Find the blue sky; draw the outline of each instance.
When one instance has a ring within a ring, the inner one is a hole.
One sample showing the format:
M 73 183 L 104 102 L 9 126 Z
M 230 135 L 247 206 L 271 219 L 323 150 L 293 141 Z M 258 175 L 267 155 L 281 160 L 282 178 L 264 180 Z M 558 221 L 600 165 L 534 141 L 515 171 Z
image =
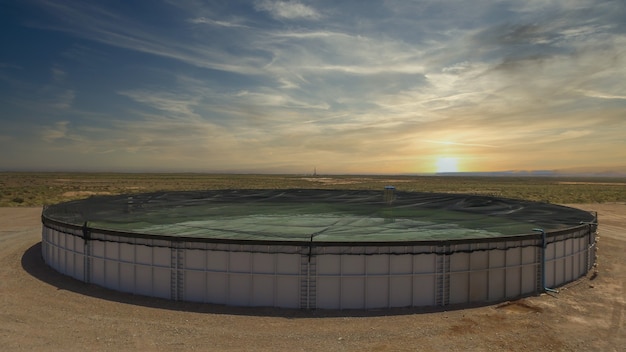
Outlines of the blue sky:
M 55 1 L 21 0 L 0 3 L 0 170 L 259 172 L 310 173 L 315 168 L 321 173 L 426 173 L 440 171 L 483 171 L 588 168 L 626 168 L 626 3 L 622 1 L 546 0 L 514 1 L 214 1 L 180 0 L 128 1 Z

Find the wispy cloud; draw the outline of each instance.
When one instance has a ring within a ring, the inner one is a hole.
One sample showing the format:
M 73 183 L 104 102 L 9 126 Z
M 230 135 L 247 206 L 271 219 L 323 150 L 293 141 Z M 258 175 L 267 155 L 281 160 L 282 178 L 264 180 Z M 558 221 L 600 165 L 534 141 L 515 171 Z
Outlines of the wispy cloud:
M 179 41 L 166 31 L 144 26 L 131 18 L 109 12 L 93 4 L 67 4 L 59 3 L 45 3 L 53 15 L 68 20 L 58 25 L 51 25 L 36 23 L 30 23 L 35 27 L 66 32 L 78 37 L 84 38 L 116 47 L 147 53 L 181 61 L 195 66 L 245 74 L 259 73 L 257 67 L 263 63 L 265 59 L 260 62 L 255 58 L 242 58 L 241 56 L 232 54 L 210 45 L 210 43 L 197 43 L 192 40 Z
M 493 148 L 497 148 L 497 146 L 485 144 L 467 143 L 458 142 L 450 141 L 440 141 L 424 139 L 423 141 L 425 142 L 438 144 L 443 145 L 464 146 L 478 147 Z
M 151 108 L 165 112 L 168 116 L 179 117 L 196 118 L 200 116 L 193 110 L 198 104 L 197 98 L 180 94 L 176 94 L 169 92 L 154 92 L 139 90 L 132 91 L 121 91 L 119 94 L 130 98 Z
M 609 100 L 613 99 L 622 100 L 626 100 L 626 95 L 612 95 L 599 92 L 596 91 L 580 90 L 581 93 L 586 96 L 594 98 L 605 99 L 609 99 Z
M 301 19 L 316 20 L 321 18 L 321 14 L 315 9 L 296 0 L 281 1 L 279 0 L 263 0 L 255 2 L 255 7 L 259 10 L 268 12 L 273 17 L 279 19 L 290 19 L 288 20 Z
M 15 64 L 4 62 L 0 62 L 0 69 L 12 69 L 21 70 L 22 68 L 23 67 L 17 64 Z
M 68 129 L 69 121 L 60 121 L 51 126 L 46 127 L 45 126 L 41 132 L 41 136 L 44 141 L 49 142 L 54 142 L 61 139 L 66 138 L 68 134 Z
M 63 1 L 28 3 L 38 11 L 21 19 L 25 29 L 47 35 L 50 53 L 41 53 L 39 72 L 33 60 L 0 59 L 0 78 L 4 84 L 1 117 L 48 127 L 37 129 L 10 127 L 36 146 L 58 148 L 84 161 L 83 154 L 106 155 L 100 161 L 140 167 L 159 166 L 165 159 L 170 168 L 284 170 L 308 169 L 311 163 L 340 172 L 374 172 L 384 165 L 380 172 L 409 172 L 427 170 L 437 157 L 455 157 L 465 160 L 473 169 L 516 168 L 514 163 L 542 167 L 546 164 L 573 162 L 568 152 L 596 163 L 591 153 L 626 157 L 624 110 L 626 69 L 625 8 L 613 1 L 533 1 L 495 4 L 485 0 L 464 4 L 454 1 L 415 2 L 395 1 L 354 3 L 289 1 L 224 2 L 172 1 L 135 4 L 133 10 L 114 4 Z
M 251 27 L 245 25 L 233 22 L 224 21 L 220 20 L 216 20 L 204 17 L 196 17 L 198 18 L 194 18 L 187 20 L 191 23 L 198 24 L 204 24 L 221 27 L 236 28 L 249 28 Z
M 64 81 L 67 75 L 67 72 L 57 67 L 53 67 L 51 70 L 52 77 L 55 82 L 59 82 L 59 83 Z
M 75 92 L 72 90 L 65 90 L 61 92 L 54 98 L 54 100 L 51 105 L 55 108 L 58 109 L 69 109 L 72 105 L 74 101 L 75 97 Z

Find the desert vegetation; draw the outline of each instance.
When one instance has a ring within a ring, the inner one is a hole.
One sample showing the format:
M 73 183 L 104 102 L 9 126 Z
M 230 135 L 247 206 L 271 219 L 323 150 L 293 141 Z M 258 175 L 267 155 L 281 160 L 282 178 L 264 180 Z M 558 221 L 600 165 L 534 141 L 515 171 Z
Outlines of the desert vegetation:
M 25 173 L 5 172 L 0 174 L 0 207 L 40 206 L 99 195 L 109 195 L 171 190 L 233 189 L 269 189 L 292 188 L 325 189 L 382 189 L 386 185 L 393 185 L 401 191 L 463 193 L 489 195 L 554 203 L 591 203 L 626 202 L 626 178 L 521 177 L 413 176 L 378 176 L 334 175 L 330 176 L 246 174 L 151 174 L 95 173 Z

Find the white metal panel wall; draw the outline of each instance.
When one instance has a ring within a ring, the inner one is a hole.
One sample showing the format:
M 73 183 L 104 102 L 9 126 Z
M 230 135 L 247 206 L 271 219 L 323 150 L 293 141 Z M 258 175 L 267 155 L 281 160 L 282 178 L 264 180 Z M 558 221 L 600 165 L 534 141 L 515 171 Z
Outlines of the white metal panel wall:
M 185 293 L 184 300 L 190 301 L 245 306 L 276 306 L 292 308 L 298 308 L 299 300 L 299 255 L 293 254 L 269 253 L 228 252 L 220 251 L 203 251 L 187 248 L 184 272 L 185 280 Z
M 469 296 L 468 297 L 469 279 L 469 269 L 470 255 L 469 253 L 457 252 L 450 255 L 450 268 L 449 299 L 450 297 L 449 303 L 454 304 L 458 304 L 468 302 Z
M 476 251 L 471 253 L 469 260 L 469 281 L 468 302 L 484 302 L 489 301 L 489 251 Z
M 365 268 L 368 279 L 365 283 L 366 301 L 364 302 L 365 306 L 372 307 L 386 307 L 391 296 L 396 291 L 389 288 L 391 279 L 387 276 L 390 270 L 390 257 L 385 255 L 372 255 L 364 257 L 365 261 Z
M 506 250 L 505 259 L 506 257 L 505 272 L 505 299 L 511 299 L 519 296 L 519 292 L 521 292 L 521 252 L 519 248 L 514 247 L 510 249 Z
M 84 242 L 82 238 L 61 232 L 50 228 L 44 227 L 42 234 L 42 255 L 45 262 L 53 268 L 61 273 L 79 280 L 84 281 Z
M 281 248 L 285 253 L 255 251 L 242 245 L 190 244 L 161 240 L 132 238 L 102 234 L 91 234 L 97 238 L 84 242 L 81 229 L 44 226 L 42 232 L 42 255 L 46 263 L 59 272 L 77 279 L 120 291 L 169 299 L 243 306 L 301 307 L 303 293 L 312 294 L 313 307 L 329 309 L 362 309 L 416 306 L 432 306 L 440 302 L 447 304 L 496 301 L 514 298 L 543 290 L 536 285 L 540 282 L 542 248 L 533 240 L 471 244 L 434 248 L 415 246 L 413 250 L 424 254 L 395 254 L 388 248 L 329 247 L 314 255 L 316 266 L 311 278 L 303 281 L 302 260 L 307 260 L 293 248 Z M 545 249 L 545 281 L 547 286 L 555 287 L 579 278 L 591 268 L 590 258 L 595 257 L 594 233 L 579 232 L 551 237 Z M 433 253 L 442 248 L 451 251 L 447 254 Z M 312 286 L 305 290 L 300 286 L 303 282 Z
M 450 282 L 449 289 L 450 303 L 455 304 L 496 301 L 531 293 L 536 292 L 537 271 L 536 254 L 537 249 L 533 246 L 527 246 L 520 241 L 507 250 L 495 248 L 484 250 L 480 248 L 471 248 L 469 253 L 459 252 L 451 254 L 450 267 Z
M 317 263 L 317 290 L 316 294 L 317 300 L 317 307 L 325 309 L 340 309 L 342 308 L 340 304 L 341 300 L 341 259 L 339 255 L 319 255 L 316 257 Z
M 536 262 L 539 257 L 538 253 L 539 249 L 534 246 L 530 246 L 530 243 L 524 243 L 528 241 L 522 241 L 520 249 L 521 251 L 521 282 L 519 295 L 521 296 L 540 291 L 537 285 L 538 281 L 539 268 L 540 264 Z
M 412 292 L 413 306 L 431 306 L 435 304 L 436 300 L 436 254 L 430 254 L 416 255 L 412 256 L 413 282 Z
M 414 287 L 413 283 L 414 275 L 414 269 L 412 261 L 413 256 L 409 255 L 388 255 L 389 261 L 389 271 L 388 298 L 386 305 L 377 307 L 408 307 L 413 305 L 413 295 Z M 374 308 L 376 307 L 369 306 L 367 308 Z
M 584 275 L 591 268 L 592 262 L 587 268 L 587 258 L 590 253 L 595 253 L 595 247 L 589 244 L 595 242 L 595 237 L 592 232 L 591 234 L 584 236 L 561 235 L 546 246 L 545 254 L 546 266 L 545 270 L 546 278 L 545 282 L 548 287 L 556 287 L 572 281 Z
M 317 255 L 317 307 L 327 309 L 367 309 L 397 307 L 426 306 L 435 304 L 435 254 L 412 255 L 408 254 L 398 255 L 382 254 L 378 255 Z

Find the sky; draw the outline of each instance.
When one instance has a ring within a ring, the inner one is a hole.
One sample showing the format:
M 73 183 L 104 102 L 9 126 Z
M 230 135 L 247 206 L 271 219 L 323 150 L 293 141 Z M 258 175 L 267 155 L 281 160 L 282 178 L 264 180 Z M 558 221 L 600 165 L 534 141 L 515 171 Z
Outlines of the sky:
M 219 172 L 252 173 L 407 174 L 417 173 L 608 168 L 626 169 L 626 2 L 622 0 L 432 1 L 286 1 L 266 0 L 230 1 L 170 0 L 130 1 L 0 0 L 0 171 Z

